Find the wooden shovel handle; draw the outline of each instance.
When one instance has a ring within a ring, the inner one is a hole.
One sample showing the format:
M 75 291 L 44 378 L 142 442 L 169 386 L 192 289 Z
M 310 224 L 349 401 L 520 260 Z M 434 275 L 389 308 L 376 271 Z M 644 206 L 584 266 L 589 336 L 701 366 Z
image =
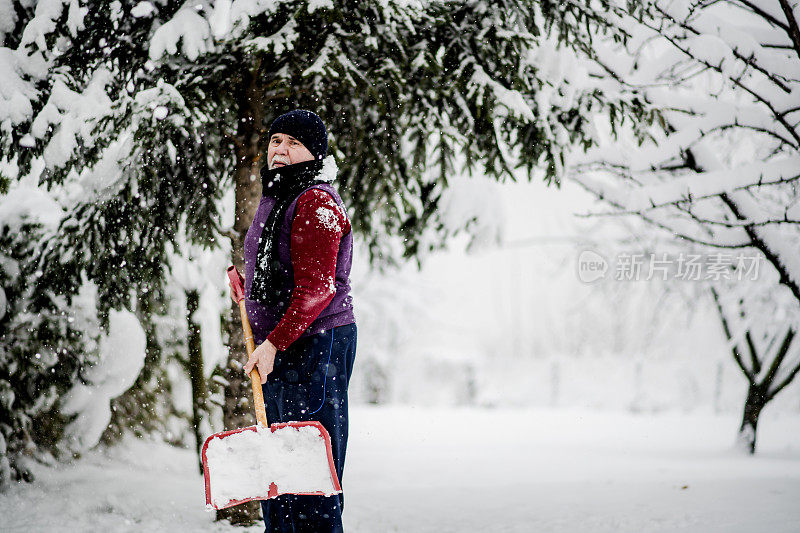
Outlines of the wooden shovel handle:
M 235 267 L 233 266 L 228 268 L 228 274 L 232 292 L 232 296 L 239 306 L 248 359 L 255 349 L 255 345 L 252 330 L 247 315 L 244 297 L 244 290 L 242 284 L 242 278 Z M 260 374 L 255 366 L 250 373 L 251 383 L 257 422 L 268 428 L 268 423 L 263 396 L 263 392 Z

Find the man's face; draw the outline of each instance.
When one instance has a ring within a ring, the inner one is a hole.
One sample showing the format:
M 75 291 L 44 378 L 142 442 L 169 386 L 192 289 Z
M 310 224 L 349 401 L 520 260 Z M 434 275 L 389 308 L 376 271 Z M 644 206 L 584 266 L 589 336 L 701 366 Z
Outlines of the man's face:
M 269 169 L 278 168 L 289 165 L 313 160 L 314 156 L 300 141 L 289 135 L 281 133 L 276 133 L 271 136 L 268 147 L 267 160 Z

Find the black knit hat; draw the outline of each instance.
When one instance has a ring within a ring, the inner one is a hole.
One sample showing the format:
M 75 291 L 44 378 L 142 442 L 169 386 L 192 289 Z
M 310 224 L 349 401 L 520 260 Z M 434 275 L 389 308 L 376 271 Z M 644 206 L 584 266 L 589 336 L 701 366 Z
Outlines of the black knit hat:
M 320 117 L 311 111 L 300 109 L 295 109 L 276 118 L 273 122 L 270 128 L 268 138 L 271 138 L 274 133 L 283 133 L 291 136 L 298 140 L 314 155 L 315 159 L 323 159 L 327 152 L 327 134 L 325 126 Z

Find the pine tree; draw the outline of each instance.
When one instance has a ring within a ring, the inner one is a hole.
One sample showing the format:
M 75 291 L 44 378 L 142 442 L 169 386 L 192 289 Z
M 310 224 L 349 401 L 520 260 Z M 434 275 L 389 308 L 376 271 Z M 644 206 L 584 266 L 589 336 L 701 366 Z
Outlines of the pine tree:
M 41 227 L 30 222 L 5 220 L 0 222 L 0 289 L 4 300 L 0 306 L 0 490 L 13 480 L 29 480 L 31 476 L 24 458 L 38 458 L 57 450 L 62 430 L 69 420 L 59 412 L 57 402 L 81 376 L 81 370 L 92 363 L 96 341 L 89 327 L 83 327 L 80 310 L 74 308 L 68 298 L 51 291 L 39 290 L 38 284 L 53 279 L 37 269 L 35 248 Z
M 514 178 L 515 168 L 557 183 L 564 169 L 565 150 L 572 145 L 587 147 L 595 142 L 586 121 L 590 113 L 610 107 L 623 114 L 639 112 L 637 100 L 617 101 L 598 90 L 575 92 L 560 104 L 548 103 L 547 94 L 568 89 L 552 86 L 538 68 L 542 49 L 591 47 L 592 33 L 617 31 L 604 21 L 605 2 L 568 2 L 496 1 L 393 3 L 370 1 L 327 3 L 293 0 L 261 4 L 245 2 L 147 2 L 114 0 L 64 5 L 60 11 L 36 13 L 20 2 L 13 3 L 20 18 L 3 44 L 21 58 L 16 74 L 24 104 L 15 118 L 4 117 L 0 156 L 15 161 L 17 177 L 29 173 L 38 157 L 46 162 L 41 183 L 63 193 L 66 216 L 40 253 L 43 272 L 58 272 L 37 288 L 65 295 L 75 291 L 84 276 L 98 286 L 101 321 L 111 308 L 133 307 L 160 294 L 167 257 L 181 226 L 192 243 L 215 247 L 221 238 L 231 238 L 233 263 L 243 271 L 242 242 L 260 196 L 258 174 L 269 124 L 279 114 L 295 107 L 311 108 L 321 115 L 331 133 L 331 151 L 339 161 L 339 188 L 351 212 L 354 230 L 366 240 L 373 260 L 393 260 L 399 254 L 414 258 L 448 234 L 437 210 L 440 195 L 456 172 L 479 170 L 498 179 Z M 233 308 L 229 328 L 231 350 L 226 372 L 225 426 L 239 427 L 247 424 L 241 331 Z M 221 227 L 217 203 L 224 189 L 235 188 L 235 219 L 231 228 Z M 431 231 L 440 238 L 432 244 L 421 237 Z

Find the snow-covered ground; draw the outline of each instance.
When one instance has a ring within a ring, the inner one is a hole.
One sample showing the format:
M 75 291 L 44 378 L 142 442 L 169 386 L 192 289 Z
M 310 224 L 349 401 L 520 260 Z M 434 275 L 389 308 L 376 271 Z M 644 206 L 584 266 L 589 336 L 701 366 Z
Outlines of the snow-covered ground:
M 732 450 L 737 418 L 700 413 L 647 415 L 561 410 L 432 409 L 408 407 L 358 407 L 351 410 L 352 430 L 344 485 L 346 493 L 345 526 L 349 532 L 543 531 L 550 532 L 754 532 L 800 532 L 800 416 L 765 412 L 760 430 L 759 453 L 753 458 Z M 202 482 L 193 452 L 155 443 L 134 440 L 106 452 L 92 451 L 75 464 L 37 470 L 37 481 L 0 495 L 0 531 L 254 531 L 213 523 L 213 515 L 204 511 Z

